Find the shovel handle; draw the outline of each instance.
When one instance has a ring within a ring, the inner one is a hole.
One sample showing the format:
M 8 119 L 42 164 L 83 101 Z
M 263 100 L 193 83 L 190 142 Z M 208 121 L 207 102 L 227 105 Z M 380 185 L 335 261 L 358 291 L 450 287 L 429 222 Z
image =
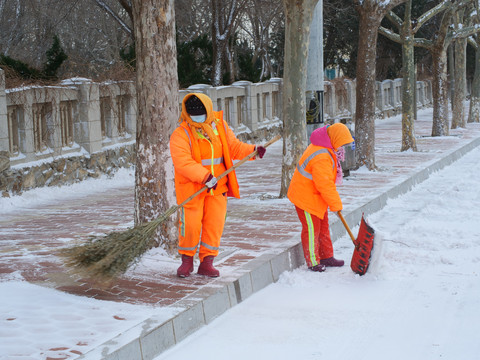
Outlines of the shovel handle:
M 351 238 L 354 245 L 356 245 L 356 241 L 355 237 L 351 231 L 342 214 L 341 211 L 338 211 L 337 214 L 340 219 L 342 222 L 347 231 Z

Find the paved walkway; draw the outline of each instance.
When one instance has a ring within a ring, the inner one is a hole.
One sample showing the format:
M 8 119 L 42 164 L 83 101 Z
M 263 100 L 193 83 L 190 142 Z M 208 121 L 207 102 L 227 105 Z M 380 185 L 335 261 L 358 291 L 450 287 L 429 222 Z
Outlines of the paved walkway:
M 185 279 L 177 278 L 175 272 L 180 260 L 167 257 L 158 249 L 146 254 L 139 265 L 129 270 L 125 276 L 116 280 L 108 287 L 100 286 L 90 279 L 77 279 L 68 275 L 55 251 L 73 239 L 84 239 L 90 235 L 124 229 L 133 225 L 133 187 L 109 189 L 101 195 L 86 196 L 82 194 L 66 203 L 59 203 L 40 208 L 33 208 L 21 214 L 2 215 L 0 219 L 0 281 L 11 273 L 18 272 L 28 281 L 70 293 L 103 300 L 160 306 L 173 306 L 186 309 L 194 308 L 201 302 L 206 315 L 205 299 L 225 290 L 232 306 L 241 301 L 249 294 L 268 284 L 269 280 L 261 280 L 255 285 L 255 275 L 250 275 L 253 288 L 246 293 L 241 280 L 244 275 L 283 254 L 288 254 L 287 267 L 296 267 L 303 258 L 298 253 L 300 225 L 292 205 L 285 199 L 277 199 L 280 187 L 282 147 L 282 140 L 268 148 L 264 159 L 247 163 L 237 170 L 243 199 L 229 201 L 227 220 L 220 253 L 215 263 L 222 275 L 219 279 L 209 279 L 195 274 Z M 418 152 L 400 152 L 401 132 L 400 117 L 377 121 L 376 134 L 376 164 L 380 170 L 372 172 L 361 169 L 352 173 L 339 189 L 344 203 L 344 214 L 353 227 L 358 221 L 359 213 L 377 211 L 385 200 L 378 197 L 395 189 L 396 193 L 390 193 L 390 197 L 428 176 L 428 172 L 422 175 L 422 170 L 426 168 L 430 171 L 449 164 L 444 160 L 452 161 L 480 143 L 480 124 L 468 124 L 468 128 L 452 130 L 449 137 L 430 138 L 431 120 L 417 120 L 416 128 Z M 201 325 L 193 324 L 180 337 L 178 328 L 174 330 L 174 340 L 165 340 L 163 345 L 154 345 L 148 357 L 145 342 L 139 344 L 143 358 L 149 358 L 179 341 Z M 108 345 L 109 359 L 126 359 L 124 344 Z M 333 238 L 346 234 L 337 220 L 331 215 Z M 95 359 L 98 354 L 84 357 Z M 296 261 L 291 260 L 292 253 L 297 257 Z M 297 253 L 287 252 L 296 248 Z M 209 322 L 205 314 L 203 321 Z

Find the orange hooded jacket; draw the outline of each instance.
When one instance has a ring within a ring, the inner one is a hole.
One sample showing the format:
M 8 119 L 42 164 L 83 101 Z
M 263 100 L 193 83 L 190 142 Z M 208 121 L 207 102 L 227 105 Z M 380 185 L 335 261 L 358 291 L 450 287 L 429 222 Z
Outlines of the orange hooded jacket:
M 208 175 L 218 176 L 233 165 L 233 160 L 241 159 L 254 151 L 255 145 L 247 144 L 238 140 L 223 118 L 223 111 L 215 112 L 211 100 L 207 95 L 200 93 L 192 93 L 185 96 L 182 102 L 182 112 L 179 120 L 181 124 L 175 129 L 170 138 L 170 150 L 175 170 L 175 183 L 177 203 L 181 203 L 191 195 L 203 187 Z M 207 111 L 207 118 L 205 122 L 215 128 L 221 144 L 215 144 L 189 125 L 190 119 L 185 107 L 186 100 L 193 95 L 197 96 L 203 103 Z M 240 198 L 239 187 L 235 171 L 231 171 L 225 178 L 218 181 L 217 188 L 213 191 L 214 195 L 226 192 L 228 196 Z M 218 158 L 223 160 L 220 163 L 213 161 Z
M 310 144 L 302 155 L 290 183 L 289 189 L 287 195 L 290 201 L 298 207 L 322 219 L 328 208 L 334 212 L 342 210 L 342 203 L 335 184 L 337 170 L 336 166 L 337 160 L 334 150 L 338 150 L 342 146 L 350 143 L 354 141 L 349 130 L 344 124 L 337 123 L 327 127 L 327 132 L 333 148 L 331 148 Z

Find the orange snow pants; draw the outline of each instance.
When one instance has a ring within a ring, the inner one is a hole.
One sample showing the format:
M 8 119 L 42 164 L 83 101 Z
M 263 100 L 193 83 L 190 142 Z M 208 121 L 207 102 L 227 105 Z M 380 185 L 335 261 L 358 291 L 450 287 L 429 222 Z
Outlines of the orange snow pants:
M 201 262 L 205 256 L 217 256 L 219 251 L 220 242 L 224 227 L 227 208 L 227 196 L 221 194 L 212 196 L 205 191 L 183 206 L 181 210 L 179 225 L 179 244 L 178 249 L 180 254 L 194 256 L 199 246 L 199 256 Z
M 326 211 L 323 219 L 311 214 L 304 210 L 297 207 L 296 208 L 297 213 L 302 225 L 301 240 L 307 266 L 311 267 L 319 264 L 321 259 L 325 259 L 333 257 L 333 247 L 330 235 L 328 216 L 328 211 Z

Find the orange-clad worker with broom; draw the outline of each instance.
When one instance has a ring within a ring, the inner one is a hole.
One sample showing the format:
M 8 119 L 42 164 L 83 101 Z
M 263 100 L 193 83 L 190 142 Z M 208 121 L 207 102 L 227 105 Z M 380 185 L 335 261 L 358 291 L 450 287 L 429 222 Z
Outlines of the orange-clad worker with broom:
M 344 150 L 343 146 L 354 142 L 349 130 L 344 124 L 340 123 L 335 124 L 317 129 L 312 132 L 310 139 L 311 143 L 303 153 L 291 180 L 287 196 L 291 202 L 295 205 L 298 216 L 302 224 L 301 240 L 305 258 L 308 268 L 313 271 L 321 272 L 325 270 L 327 266 L 343 266 L 345 261 L 336 259 L 333 255 L 333 247 L 330 235 L 328 216 L 328 207 L 333 213 L 342 210 L 342 203 L 335 184 L 340 184 L 342 179 L 342 172 L 340 161 L 344 160 Z
M 253 145 L 241 142 L 223 119 L 223 112 L 213 111 L 212 101 L 207 95 L 200 93 L 190 93 L 183 98 L 180 119 L 180 126 L 175 129 L 170 139 L 170 150 L 175 170 L 175 183 L 177 202 L 181 203 L 194 193 L 207 185 L 207 190 L 188 202 L 181 208 L 179 224 L 179 239 L 178 250 L 182 258 L 182 263 L 176 272 L 179 277 L 188 277 L 194 269 L 193 258 L 198 248 L 200 263 L 198 274 L 213 277 L 219 277 L 219 272 L 213 265 L 213 260 L 218 254 L 226 216 L 227 204 L 227 196 L 240 197 L 238 182 L 234 171 L 217 181 L 216 177 L 232 166 L 234 160 L 241 159 L 250 154 L 256 149 L 260 158 L 264 156 L 266 149 L 262 146 Z

